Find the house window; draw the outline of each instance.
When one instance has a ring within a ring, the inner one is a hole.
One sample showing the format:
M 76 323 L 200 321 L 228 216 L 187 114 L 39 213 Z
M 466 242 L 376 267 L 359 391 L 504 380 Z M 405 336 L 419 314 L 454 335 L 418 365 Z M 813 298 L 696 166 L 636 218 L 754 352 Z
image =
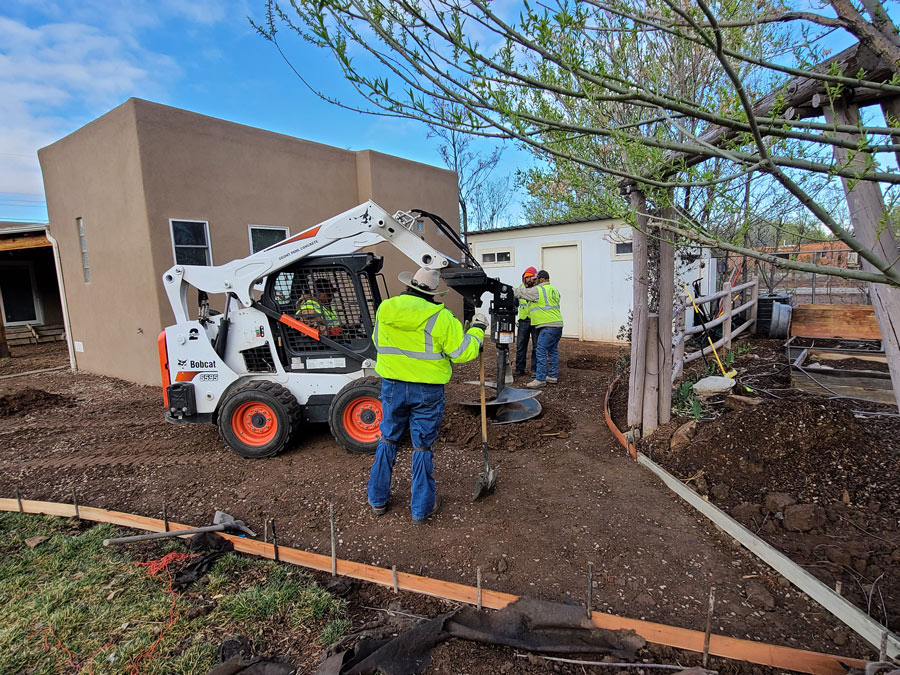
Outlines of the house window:
M 249 225 L 250 253 L 254 254 L 267 248 L 285 239 L 289 236 L 289 229 L 285 227 L 269 226 Z
M 490 249 L 492 250 L 481 251 L 480 255 L 482 264 L 492 266 L 511 266 L 514 262 L 512 249 Z
M 191 265 L 212 265 L 212 259 L 209 241 L 208 223 L 204 221 L 170 220 L 174 257 L 176 264 Z
M 85 283 L 90 283 L 91 279 L 89 262 L 86 244 L 85 234 L 83 220 L 80 216 L 76 220 L 82 260 L 83 274 Z
M 612 261 L 629 260 L 633 258 L 633 241 L 617 241 L 613 240 L 610 247 L 611 257 Z M 621 238 L 620 234 L 617 238 Z

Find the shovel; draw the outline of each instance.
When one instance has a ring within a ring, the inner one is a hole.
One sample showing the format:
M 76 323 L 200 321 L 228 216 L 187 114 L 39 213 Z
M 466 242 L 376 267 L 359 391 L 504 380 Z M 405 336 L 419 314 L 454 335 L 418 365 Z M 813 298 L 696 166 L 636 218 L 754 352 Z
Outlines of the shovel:
M 479 354 L 480 374 L 480 398 L 482 442 L 482 449 L 484 464 L 484 471 L 478 474 L 472 500 L 474 501 L 489 494 L 494 491 L 498 476 L 498 467 L 491 468 L 489 464 L 486 409 L 485 394 L 485 381 L 483 352 Z

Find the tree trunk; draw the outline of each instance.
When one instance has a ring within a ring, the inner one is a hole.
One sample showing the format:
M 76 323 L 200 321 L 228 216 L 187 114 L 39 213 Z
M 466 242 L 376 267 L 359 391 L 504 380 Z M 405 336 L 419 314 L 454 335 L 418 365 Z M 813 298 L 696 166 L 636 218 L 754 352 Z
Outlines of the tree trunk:
M 885 225 L 886 212 L 880 186 L 872 181 L 859 181 L 855 183 L 842 179 L 847 198 L 851 221 L 857 241 L 871 249 L 884 260 L 892 263 L 896 268 L 898 257 L 898 248 L 891 229 Z M 890 372 L 895 397 L 900 407 L 900 288 L 883 284 L 870 284 L 870 295 L 881 332 Z M 835 101 L 834 110 L 828 107 L 822 108 L 828 123 L 859 124 L 859 108 L 854 104 L 847 104 L 842 101 Z M 835 160 L 840 164 L 859 165 L 864 161 L 862 152 L 850 159 L 848 150 L 834 147 Z M 855 141 L 859 141 L 858 135 L 840 134 Z M 862 259 L 864 269 L 874 269 L 869 262 Z
M 659 404 L 659 381 L 660 369 L 658 341 L 659 329 L 659 316 L 655 314 L 648 314 L 644 339 L 647 343 L 645 372 L 646 372 L 643 396 L 643 407 L 641 436 L 646 437 L 653 433 L 658 427 L 659 420 L 658 416 Z
M 658 347 L 659 352 L 658 385 L 658 420 L 661 425 L 669 422 L 671 417 L 673 355 L 672 349 L 673 335 L 674 281 L 674 234 L 661 230 L 657 230 L 660 236 L 659 265 Z M 662 215 L 663 219 L 671 218 L 671 209 L 665 209 Z
M 648 221 L 645 196 L 640 190 L 633 190 L 628 194 L 632 208 L 635 212 L 637 224 L 633 231 L 632 239 L 633 247 L 633 291 L 631 341 L 631 351 L 627 423 L 629 428 L 640 427 L 642 420 L 643 394 L 645 385 L 646 337 L 646 327 L 649 310 L 648 301 L 648 265 L 646 231 Z

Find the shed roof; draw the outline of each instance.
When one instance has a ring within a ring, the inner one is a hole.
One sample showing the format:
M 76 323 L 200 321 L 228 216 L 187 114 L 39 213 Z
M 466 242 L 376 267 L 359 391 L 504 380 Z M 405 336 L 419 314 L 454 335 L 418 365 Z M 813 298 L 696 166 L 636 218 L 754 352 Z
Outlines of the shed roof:
M 531 223 L 487 230 L 481 230 L 468 232 L 469 236 L 476 236 L 480 234 L 496 233 L 510 231 L 529 229 L 561 225 L 585 223 L 615 219 L 614 216 L 607 214 L 596 214 L 592 215 L 568 219 L 535 223 Z
M 30 232 L 39 232 L 46 231 L 48 227 L 48 223 L 23 222 L 13 221 L 0 221 L 0 235 L 5 235 Z

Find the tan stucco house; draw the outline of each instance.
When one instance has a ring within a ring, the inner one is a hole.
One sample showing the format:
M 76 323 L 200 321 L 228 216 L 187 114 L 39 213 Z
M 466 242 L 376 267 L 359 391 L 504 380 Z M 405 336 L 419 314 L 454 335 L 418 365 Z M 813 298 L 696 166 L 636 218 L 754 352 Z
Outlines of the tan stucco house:
M 458 229 L 456 177 L 453 172 L 369 150 L 349 151 L 133 98 L 37 153 L 42 167 L 51 233 L 58 243 L 74 356 L 78 369 L 146 384 L 159 384 L 156 335 L 174 321 L 161 282 L 162 274 L 176 263 L 219 264 L 242 257 L 370 199 L 391 211 L 419 208 L 439 214 Z M 382 246 L 376 251 L 385 257 L 384 275 L 391 293 L 399 291 L 395 276 L 411 264 L 399 254 Z

